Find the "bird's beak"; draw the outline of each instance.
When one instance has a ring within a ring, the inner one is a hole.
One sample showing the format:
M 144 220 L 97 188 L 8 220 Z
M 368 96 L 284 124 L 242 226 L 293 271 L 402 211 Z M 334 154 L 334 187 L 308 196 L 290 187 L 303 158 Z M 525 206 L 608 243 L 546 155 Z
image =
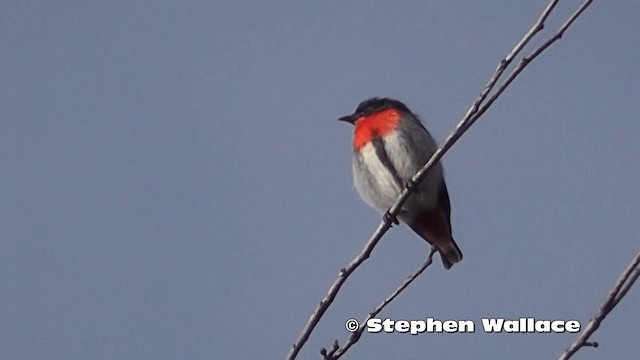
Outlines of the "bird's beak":
M 354 124 L 356 119 L 355 116 L 351 115 L 346 115 L 348 116 L 344 116 L 338 119 L 338 121 L 342 121 L 347 122 L 351 124 Z

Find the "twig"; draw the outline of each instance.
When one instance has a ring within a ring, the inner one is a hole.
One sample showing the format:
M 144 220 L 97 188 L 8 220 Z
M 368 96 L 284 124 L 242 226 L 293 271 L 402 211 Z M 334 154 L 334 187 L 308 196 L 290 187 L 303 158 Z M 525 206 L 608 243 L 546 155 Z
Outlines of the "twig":
M 551 0 L 532 27 L 505 58 L 501 60 L 495 71 L 481 93 L 462 119 L 458 123 L 442 144 L 432 155 L 428 162 L 416 173 L 387 213 L 392 216 L 383 216 L 382 220 L 361 251 L 347 266 L 341 269 L 337 277 L 324 297 L 314 311 L 286 357 L 287 360 L 293 360 L 307 341 L 310 335 L 346 280 L 370 255 L 373 249 L 392 225 L 391 219 L 395 218 L 404 203 L 415 188 L 412 184 L 419 184 L 426 174 L 443 156 L 448 150 L 473 124 L 493 103 L 528 64 L 553 43 L 562 37 L 564 32 L 584 10 L 588 7 L 592 0 L 586 1 L 560 29 L 557 33 L 528 57 L 523 59 L 493 96 L 487 100 L 489 94 L 506 68 L 535 35 L 544 28 L 544 23 L 559 0 Z
M 367 321 L 373 318 L 378 314 L 406 288 L 432 264 L 432 258 L 437 248 L 433 247 L 425 260 L 416 271 L 415 271 L 404 280 L 396 290 L 395 290 L 376 307 L 366 318 L 361 324 L 357 331 L 352 334 L 347 342 L 341 347 L 335 348 L 337 340 L 334 343 L 334 350 L 327 354 L 325 348 L 321 349 L 321 353 L 324 357 L 325 360 L 336 360 L 342 356 L 353 345 L 359 340 L 366 327 Z
M 326 294 L 310 317 L 298 339 L 293 345 L 287 357 L 290 360 L 295 359 L 301 348 L 305 344 L 314 328 L 333 301 L 339 290 L 351 273 L 363 262 L 369 257 L 373 249 L 382 237 L 390 227 L 391 223 L 385 218 L 378 226 L 372 237 L 368 240 L 365 246 L 359 254 L 345 267 L 340 270 L 338 276 L 331 286 Z
M 480 116 L 484 114 L 493 103 L 502 93 L 524 69 L 527 65 L 541 54 L 545 50 L 558 40 L 561 39 L 567 29 L 586 9 L 594 0 L 587 0 L 578 8 L 564 24 L 560 27 L 558 31 L 543 44 L 530 54 L 529 56 L 522 58 L 518 65 L 504 82 L 477 112 L 472 115 L 468 122 L 467 128 L 471 126 Z
M 479 108 L 509 65 L 511 64 L 513 60 L 536 34 L 544 29 L 544 23 L 557 4 L 559 0 L 552 0 L 547 5 L 538 19 L 534 24 L 507 56 L 500 61 L 489 81 L 485 86 L 480 94 L 469 109 L 463 118 L 463 120 L 469 118 L 476 113 L 477 113 Z M 466 125 L 466 127 L 471 126 L 473 122 Z M 462 121 L 457 125 L 461 126 Z
M 626 294 L 633 285 L 640 275 L 640 251 L 620 276 L 613 288 L 609 293 L 597 313 L 589 322 L 578 338 L 568 347 L 565 350 L 559 358 L 559 360 L 567 360 L 581 348 L 587 346 L 598 347 L 598 342 L 588 342 L 589 337 L 597 330 L 604 319 L 615 307 Z

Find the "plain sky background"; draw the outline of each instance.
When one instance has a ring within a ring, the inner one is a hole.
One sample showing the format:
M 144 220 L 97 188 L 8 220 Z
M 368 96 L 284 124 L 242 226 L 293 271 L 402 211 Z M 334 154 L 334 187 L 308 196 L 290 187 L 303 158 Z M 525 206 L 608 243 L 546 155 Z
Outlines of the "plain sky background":
M 467 109 L 499 62 L 537 18 L 547 1 L 326 1 L 286 2 L 200 1 L 186 2 L 140 1 L 129 2 L 1 1 L 0 12 L 0 359 L 282 359 L 337 273 L 361 248 L 379 221 L 379 216 L 358 199 L 351 182 L 351 125 L 335 122 L 368 96 L 398 97 L 420 116 L 438 140 L 442 140 Z M 586 324 L 633 255 L 640 249 L 640 51 L 639 2 L 630 0 L 596 1 L 558 43 L 532 63 L 488 113 L 443 158 L 452 204 L 454 233 L 465 260 L 445 272 L 439 260 L 380 315 L 395 319 L 472 319 L 479 325 L 482 317 L 576 319 Z M 366 334 L 346 357 L 353 359 L 555 359 L 577 334 L 486 334 L 479 330 L 472 334 Z M 349 337 L 343 322 L 350 317 L 361 319 L 419 265 L 429 248 L 403 225 L 390 230 L 370 258 L 348 281 L 300 354 L 301 359 L 319 359 L 318 348 Z M 636 285 L 593 338 L 602 346 L 580 350 L 575 359 L 636 358 L 640 352 L 640 291 Z M 548 22 L 547 37 L 577 7 L 578 1 L 562 1 Z

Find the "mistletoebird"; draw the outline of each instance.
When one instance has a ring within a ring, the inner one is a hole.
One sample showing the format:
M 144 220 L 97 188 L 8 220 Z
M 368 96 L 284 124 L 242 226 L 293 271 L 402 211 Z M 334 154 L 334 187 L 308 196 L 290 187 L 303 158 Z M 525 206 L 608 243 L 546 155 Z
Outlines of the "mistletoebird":
M 420 168 L 426 163 L 437 148 L 436 142 L 417 116 L 402 102 L 388 98 L 371 98 L 360 103 L 353 114 L 342 117 L 338 120 L 354 124 L 353 151 L 353 175 L 355 188 L 363 200 L 372 207 L 382 212 L 389 209 L 407 185 L 411 185 L 411 179 Z M 427 172 L 426 176 L 415 188 L 398 214 L 398 218 L 422 238 L 437 249 L 441 256 L 445 269 L 462 260 L 462 253 L 452 237 L 450 217 L 451 208 L 442 165 L 438 163 Z M 388 219 L 390 213 L 384 213 Z

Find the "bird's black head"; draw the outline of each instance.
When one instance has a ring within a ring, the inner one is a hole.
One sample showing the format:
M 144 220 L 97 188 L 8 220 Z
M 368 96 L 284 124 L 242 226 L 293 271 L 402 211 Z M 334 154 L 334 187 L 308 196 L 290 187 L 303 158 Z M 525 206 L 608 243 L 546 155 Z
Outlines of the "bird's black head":
M 395 109 L 403 112 L 410 113 L 410 111 L 405 104 L 397 100 L 389 98 L 382 98 L 374 97 L 361 102 L 357 107 L 354 113 L 340 118 L 337 120 L 354 124 L 356 120 L 364 116 L 366 116 L 388 109 Z

